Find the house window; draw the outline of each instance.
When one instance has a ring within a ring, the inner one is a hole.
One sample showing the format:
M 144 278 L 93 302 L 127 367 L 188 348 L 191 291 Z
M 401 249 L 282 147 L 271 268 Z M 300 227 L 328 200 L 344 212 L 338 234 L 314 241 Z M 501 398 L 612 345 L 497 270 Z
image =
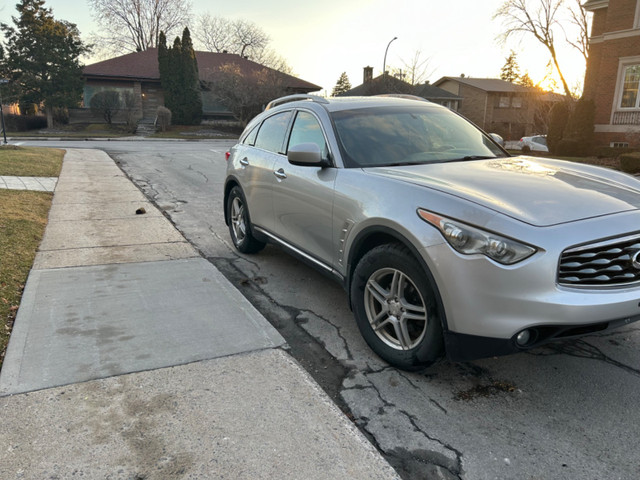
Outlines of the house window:
M 640 65 L 630 65 L 625 67 L 622 88 L 622 95 L 620 105 L 621 108 L 638 108 L 638 100 L 639 96 L 638 93 L 640 85 Z
M 442 101 L 441 104 L 442 105 L 450 109 L 456 111 L 458 107 L 457 102 L 458 101 L 446 100 L 444 101 Z
M 510 98 L 507 96 L 501 96 L 499 99 L 499 108 L 509 108 L 510 104 Z
M 515 108 L 522 108 L 522 98 L 520 97 L 513 97 L 511 103 L 512 107 Z
M 629 143 L 627 142 L 610 142 L 610 147 L 615 148 L 627 148 L 629 147 Z

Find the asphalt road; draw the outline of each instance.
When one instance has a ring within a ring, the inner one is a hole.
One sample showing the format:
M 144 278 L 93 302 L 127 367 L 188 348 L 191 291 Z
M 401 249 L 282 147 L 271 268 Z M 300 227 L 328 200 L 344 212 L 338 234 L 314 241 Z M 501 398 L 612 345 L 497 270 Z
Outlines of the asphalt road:
M 292 353 L 368 436 L 404 478 L 453 479 L 621 479 L 640 479 L 640 326 L 629 326 L 605 335 L 594 335 L 521 354 L 458 364 L 443 362 L 420 374 L 411 374 L 389 367 L 370 351 L 358 333 L 342 287 L 270 245 L 258 255 L 240 255 L 233 249 L 223 217 L 222 195 L 225 167 L 224 153 L 233 141 L 51 142 L 27 142 L 31 145 L 105 149 L 144 193 L 164 211 L 186 238 L 226 275 L 281 333 L 291 346 Z

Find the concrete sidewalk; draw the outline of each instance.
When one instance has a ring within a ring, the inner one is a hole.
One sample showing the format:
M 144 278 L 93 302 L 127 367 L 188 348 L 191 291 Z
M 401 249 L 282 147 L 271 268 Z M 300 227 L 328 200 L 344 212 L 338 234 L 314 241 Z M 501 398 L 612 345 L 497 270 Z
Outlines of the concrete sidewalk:
M 211 264 L 202 258 L 102 151 L 68 150 L 55 192 L 47 229 L 24 292 L 0 379 L 0 479 L 84 478 L 127 479 L 237 478 L 363 478 L 398 478 L 396 473 L 287 352 L 283 338 Z
M 50 192 L 54 191 L 58 179 L 55 177 L 34 177 L 12 176 L 0 176 L 0 189 L 23 190 L 28 190 Z

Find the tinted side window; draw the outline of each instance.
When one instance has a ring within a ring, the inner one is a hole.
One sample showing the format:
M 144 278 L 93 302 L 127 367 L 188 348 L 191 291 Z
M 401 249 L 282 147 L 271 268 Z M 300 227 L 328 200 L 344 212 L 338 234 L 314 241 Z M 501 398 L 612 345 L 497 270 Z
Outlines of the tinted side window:
M 259 130 L 255 142 L 255 146 L 263 149 L 277 153 L 281 152 L 286 131 L 288 125 L 291 112 L 287 111 L 273 115 L 265 120 Z
M 249 145 L 254 145 L 258 131 L 258 126 L 255 126 L 250 132 L 244 139 L 241 143 Z
M 288 144 L 288 149 L 292 146 L 304 143 L 315 143 L 320 149 L 324 158 L 327 158 L 328 151 L 324 135 L 317 119 L 310 113 L 301 111 L 297 114 Z

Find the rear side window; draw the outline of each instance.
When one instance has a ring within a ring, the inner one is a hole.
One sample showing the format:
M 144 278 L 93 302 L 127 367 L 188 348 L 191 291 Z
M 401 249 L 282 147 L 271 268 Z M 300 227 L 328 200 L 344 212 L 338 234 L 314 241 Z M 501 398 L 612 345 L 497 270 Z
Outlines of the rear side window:
M 288 126 L 291 113 L 292 112 L 289 111 L 285 112 L 279 113 L 267 118 L 262 124 L 258 132 L 255 142 L 255 146 L 262 149 L 277 153 L 281 153 L 285 136 L 286 130 Z
M 241 143 L 249 145 L 254 145 L 258 131 L 258 126 L 256 125 L 249 133 L 244 139 Z
M 322 129 L 317 119 L 311 114 L 300 110 L 297 115 L 293 126 L 287 149 L 293 146 L 305 143 L 315 143 L 319 147 L 325 160 L 328 156 L 328 150 Z

